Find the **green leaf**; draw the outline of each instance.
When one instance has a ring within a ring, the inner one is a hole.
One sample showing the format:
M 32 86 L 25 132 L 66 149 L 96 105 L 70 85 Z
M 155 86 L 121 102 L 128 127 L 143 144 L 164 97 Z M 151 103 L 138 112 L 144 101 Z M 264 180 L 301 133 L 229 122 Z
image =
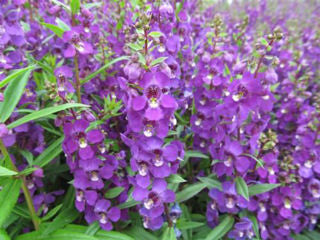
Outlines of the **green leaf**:
M 301 235 L 296 235 L 292 237 L 296 240 L 309 240 L 311 239 L 305 236 L 300 234 Z
M 91 236 L 88 235 L 84 233 L 76 232 L 66 229 L 60 229 L 56 231 L 49 235 L 40 235 L 39 232 L 33 232 L 25 234 L 19 236 L 14 240 L 97 240 L 98 238 Z
M 220 182 L 211 178 L 207 177 L 198 177 L 198 178 L 201 182 L 205 183 L 207 187 L 211 189 L 212 188 L 216 188 L 220 190 L 222 190 L 222 186 Z
M 19 150 L 19 151 L 21 154 L 27 161 L 30 167 L 31 166 L 33 165 L 33 157 L 32 153 L 26 150 Z
M 244 153 L 241 155 L 249 157 L 256 161 L 260 167 L 264 168 L 264 166 L 263 161 L 252 155 L 250 154 Z
M 174 228 L 172 227 L 167 227 L 164 232 L 162 236 L 161 240 L 176 240 L 176 236 L 174 230 Z
M 250 196 L 252 196 L 267 192 L 272 190 L 280 186 L 280 184 L 255 184 L 257 185 L 252 185 L 248 187 L 249 195 Z
M 105 198 L 111 199 L 116 197 L 120 195 L 124 190 L 124 188 L 122 187 L 117 187 L 110 189 L 106 192 L 104 196 L 105 196 Z
M 152 61 L 150 65 L 153 66 L 154 66 L 166 60 L 168 58 L 166 57 L 160 57 Z
M 62 228 L 68 224 L 72 222 L 79 216 L 79 212 L 75 209 L 73 208 L 68 208 L 61 212 L 42 232 L 42 236 L 48 235 L 53 232 L 57 230 Z
M 123 57 L 119 57 L 107 63 L 102 67 L 98 69 L 98 70 L 93 73 L 89 74 L 85 79 L 81 81 L 81 84 L 83 84 L 89 81 L 101 73 L 109 67 L 117 62 L 124 60 L 128 60 L 130 58 L 127 56 L 121 56 Z
M 229 230 L 233 227 L 234 219 L 232 216 L 228 215 L 227 215 L 218 226 L 217 226 L 209 233 L 205 239 L 206 240 L 217 240 L 221 238 L 227 234 Z
M 148 35 L 154 38 L 158 38 L 162 36 L 163 34 L 161 32 L 153 31 L 154 32 L 150 32 Z
M 133 226 L 130 228 L 125 230 L 125 233 L 129 235 L 134 239 L 136 240 L 140 239 L 149 240 L 158 240 L 158 238 L 151 233 L 147 231 L 143 228 L 139 226 Z
M 108 231 L 100 230 L 100 232 L 99 230 L 95 236 L 97 239 L 104 240 L 134 240 L 133 238 L 123 233 L 114 231 Z
M 251 221 L 253 225 L 253 229 L 255 233 L 257 239 L 261 239 L 259 231 L 259 226 L 256 216 L 254 216 L 251 212 L 248 216 Z
M 30 213 L 26 204 L 18 204 L 13 208 L 12 212 L 17 215 L 26 219 L 31 219 L 30 214 Z
M 57 19 L 55 20 L 59 27 L 65 31 L 70 31 L 71 30 L 69 26 L 70 25 L 68 25 L 63 21 L 59 18 L 55 18 Z
M 138 44 L 133 43 L 129 43 L 128 46 L 132 49 L 136 51 L 139 51 L 143 49 L 143 46 L 142 46 Z
M 62 2 L 61 2 L 58 0 L 50 0 L 50 1 L 59 6 L 63 7 L 66 11 L 71 12 L 71 11 L 70 7 Z
M 0 240 L 10 240 L 10 238 L 6 231 L 2 229 L 0 229 Z
M 146 65 L 146 61 L 145 56 L 138 52 L 138 57 L 139 61 L 142 65 Z
M 62 149 L 61 144 L 64 139 L 64 136 L 62 136 L 54 142 L 47 148 L 35 159 L 34 164 L 42 168 L 43 167 L 47 165 L 49 163 L 62 152 Z
M 8 76 L 0 82 L 0 88 L 2 88 L 11 81 L 16 78 L 20 76 L 26 72 L 26 71 L 31 70 L 35 68 L 35 65 L 31 65 L 33 66 L 29 66 L 25 68 L 16 70 L 14 71 Z
M 127 201 L 118 205 L 119 210 L 120 209 L 124 209 L 129 208 L 135 206 L 139 204 L 139 202 L 132 199 L 128 199 Z
M 185 221 L 181 221 L 181 220 L 177 222 L 177 228 L 180 230 L 184 230 L 196 228 L 200 227 L 204 225 L 205 225 L 205 223 L 199 222 Z
M 59 106 L 50 107 L 37 111 L 36 111 L 21 118 L 15 121 L 7 126 L 9 128 L 14 128 L 23 124 L 37 119 L 42 118 L 54 113 L 71 108 L 79 107 L 83 107 L 86 108 L 90 106 L 78 103 L 66 103 L 68 104 L 57 105 Z
M 168 183 L 182 183 L 187 181 L 180 176 L 181 175 L 175 174 L 171 174 L 173 175 L 169 175 L 171 176 L 167 178 Z
M 3 188 L 0 192 L 0 227 L 5 223 L 6 219 L 10 214 L 16 203 L 18 199 L 20 191 L 21 181 L 20 179 L 16 179 L 12 180 L 10 178 L 10 180 Z
M 62 208 L 62 204 L 60 204 L 58 205 L 48 212 L 42 219 L 42 221 L 46 221 L 50 219 L 57 214 L 58 211 Z
M 33 167 L 29 167 L 27 168 L 26 168 L 18 173 L 19 176 L 24 175 L 25 175 L 25 176 L 30 174 L 34 172 L 34 171 L 38 169 L 39 168 Z
M 100 230 L 100 226 L 98 222 L 96 221 L 94 222 L 89 226 L 88 227 L 85 233 L 88 235 L 93 236 L 95 235 L 98 230 Z
M 43 22 L 40 22 L 40 24 L 47 28 L 57 35 L 58 37 L 62 38 L 63 35 L 65 31 L 61 28 L 55 25 Z
M 238 194 L 239 194 L 245 198 L 247 200 L 249 200 L 249 192 L 248 187 L 246 183 L 242 177 L 236 177 L 235 180 L 237 190 Z
M 28 81 L 30 75 L 33 69 L 34 68 L 31 68 L 26 71 L 18 76 L 9 83 L 4 92 L 4 101 L 0 103 L 0 122 L 4 122 L 8 119 L 15 108 L 21 97 L 24 91 L 26 85 Z
M 207 186 L 205 183 L 197 183 L 190 185 L 185 188 L 180 192 L 179 191 L 176 195 L 176 202 L 178 202 L 179 203 L 187 200 L 198 194 L 200 192 Z
M 320 233 L 316 231 L 307 231 L 303 234 L 307 236 L 312 240 L 319 240 L 320 238 Z
M 270 90 L 271 92 L 275 92 L 279 85 L 280 85 L 279 81 L 278 83 L 276 83 L 270 86 Z
M 17 174 L 17 172 L 10 170 L 4 167 L 0 166 L 0 177 L 3 176 L 12 176 Z
M 78 13 L 79 12 L 81 3 L 80 0 L 71 0 L 70 5 L 72 14 L 74 15 Z
M 87 3 L 83 4 L 83 7 L 87 9 L 89 9 L 95 7 L 102 7 L 100 6 L 104 3 L 100 2 L 95 2 L 93 3 Z
M 267 46 L 269 45 L 268 41 L 264 38 L 260 38 L 262 39 L 260 41 L 262 45 Z
M 188 159 L 192 157 L 205 159 L 209 159 L 209 156 L 206 155 L 200 152 L 196 151 L 189 150 L 191 151 L 186 151 L 184 157 L 186 159 Z

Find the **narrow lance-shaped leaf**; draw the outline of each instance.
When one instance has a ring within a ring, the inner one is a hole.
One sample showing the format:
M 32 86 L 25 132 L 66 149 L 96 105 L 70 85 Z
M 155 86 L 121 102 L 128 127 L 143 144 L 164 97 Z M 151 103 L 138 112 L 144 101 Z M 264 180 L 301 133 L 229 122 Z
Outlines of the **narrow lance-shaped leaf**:
M 133 239 L 137 240 L 138 239 L 159 240 L 158 237 L 154 236 L 155 235 L 147 231 L 142 227 L 138 226 L 140 225 L 135 225 L 130 228 L 126 230 L 125 231 L 126 234 L 130 235 Z
M 187 200 L 198 194 L 200 192 L 206 187 L 206 184 L 204 183 L 196 183 L 191 185 L 190 185 L 181 191 L 176 194 L 176 202 L 178 202 L 179 203 Z
M 0 230 L 0 240 L 10 240 L 11 239 L 5 230 L 1 229 Z
M 0 103 L 0 122 L 5 122 L 11 115 L 11 114 L 18 103 L 24 91 L 26 85 L 28 81 L 30 75 L 32 71 L 32 68 L 31 68 L 11 81 L 10 82 L 4 92 L 4 101 Z
M 116 197 L 120 195 L 124 190 L 124 188 L 122 187 L 116 187 L 111 189 L 110 189 L 105 193 L 105 197 L 109 199 L 115 198 Z
M 253 229 L 255 233 L 257 239 L 261 239 L 259 231 L 259 226 L 256 216 L 254 216 L 254 215 L 250 213 L 248 216 L 251 221 L 253 225 Z
M 55 20 L 59 27 L 65 31 L 70 31 L 71 30 L 69 25 L 68 25 L 63 21 L 59 18 L 55 18 L 57 19 Z
M 61 28 L 55 25 L 43 22 L 40 22 L 40 24 L 47 28 L 57 35 L 58 37 L 62 38 L 63 35 L 65 31 Z
M 249 195 L 250 196 L 252 196 L 263 193 L 270 191 L 280 186 L 280 184 L 255 184 L 257 185 L 252 185 L 248 187 Z
M 19 240 L 97 240 L 99 239 L 93 236 L 90 236 L 84 233 L 76 232 L 71 230 L 65 229 L 60 229 L 54 232 L 49 235 L 41 235 L 41 233 L 37 232 L 33 232 L 21 235 L 14 239 Z
M 168 58 L 166 57 L 160 57 L 152 61 L 150 65 L 153 66 L 154 66 L 166 60 Z
M 93 222 L 90 226 L 89 225 L 85 233 L 88 235 L 92 236 L 95 235 L 98 230 L 100 230 L 100 226 L 98 221 Z
M 152 37 L 157 38 L 161 37 L 163 34 L 161 32 L 153 31 L 154 32 L 150 32 L 148 35 Z
M 70 4 L 71 8 L 72 15 L 73 14 L 77 14 L 79 12 L 81 3 L 80 0 L 71 0 Z
M 114 59 L 106 64 L 102 67 L 93 73 L 89 75 L 83 80 L 82 79 L 81 84 L 83 84 L 89 81 L 95 77 L 99 74 L 101 73 L 110 66 L 116 63 L 117 62 L 124 60 L 128 60 L 129 58 L 127 56 L 124 56 Z
M 249 192 L 248 187 L 246 183 L 242 177 L 236 177 L 235 181 L 236 183 L 237 192 L 247 200 L 249 200 Z
M 178 221 L 176 227 L 180 230 L 184 230 L 197 228 L 202 226 L 206 224 L 207 223 L 202 222 L 198 222 L 186 221 Z
M 218 226 L 217 226 L 209 233 L 205 239 L 206 240 L 217 240 L 221 238 L 227 234 L 229 230 L 233 227 L 234 219 L 232 216 L 227 215 Z
M 162 236 L 161 240 L 176 240 L 176 236 L 174 230 L 174 228 L 172 227 L 167 227 L 164 232 Z
M 185 157 L 183 158 L 187 159 L 193 157 L 198 158 L 209 159 L 209 156 L 206 155 L 200 152 L 196 151 L 186 151 L 185 153 Z
M 99 230 L 95 235 L 96 238 L 100 240 L 106 240 L 104 239 L 115 240 L 134 240 L 133 238 L 124 233 L 120 232 L 113 231 L 109 231 Z
M 50 0 L 50 1 L 59 6 L 63 7 L 66 11 L 71 12 L 71 11 L 70 7 L 62 2 L 61 2 L 58 0 Z
M 79 213 L 76 209 L 72 208 L 68 208 L 70 209 L 66 209 L 59 214 L 44 230 L 42 233 L 42 237 L 43 236 L 47 235 L 57 230 L 58 229 L 60 229 L 66 225 L 72 222 L 78 217 Z
M 39 111 L 36 111 L 21 118 L 12 123 L 7 126 L 9 128 L 14 128 L 23 124 L 40 118 L 45 117 L 51 114 L 65 110 L 70 108 L 81 107 L 90 107 L 87 105 L 76 103 L 68 103 L 62 105 L 51 107 L 46 108 Z
M 10 180 L 3 188 L 0 192 L 0 227 L 5 223 L 6 219 L 10 214 L 16 203 L 18 199 L 20 191 L 21 181 L 20 179 L 13 179 L 15 180 Z
M 7 84 L 14 79 L 20 76 L 26 72 L 26 71 L 34 69 L 36 67 L 33 65 L 31 66 L 29 66 L 25 68 L 16 70 L 14 71 L 8 76 L 0 82 L 0 88 L 4 87 Z
M 175 174 L 171 174 L 173 175 L 169 175 L 171 176 L 167 178 L 168 183 L 180 183 L 185 182 L 187 181 L 180 176 L 181 175 Z
M 42 167 L 43 167 L 56 157 L 62 152 L 62 149 L 61 144 L 64 138 L 65 137 L 61 137 L 54 142 L 46 149 L 35 159 L 34 164 L 35 165 Z
M 0 177 L 3 176 L 9 176 L 16 175 L 17 173 L 17 172 L 10 170 L 4 167 L 0 166 Z
M 222 186 L 220 182 L 216 180 L 212 179 L 208 177 L 198 177 L 198 178 L 201 182 L 205 183 L 208 188 L 216 188 L 220 190 L 222 190 Z

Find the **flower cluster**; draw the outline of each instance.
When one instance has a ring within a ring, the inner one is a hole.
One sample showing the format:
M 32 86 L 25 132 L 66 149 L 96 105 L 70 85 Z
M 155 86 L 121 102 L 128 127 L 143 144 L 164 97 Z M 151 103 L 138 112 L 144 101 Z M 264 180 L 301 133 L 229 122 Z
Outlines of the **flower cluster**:
M 74 204 L 89 225 L 97 220 L 103 230 L 122 229 L 129 225 L 136 226 L 130 219 L 141 216 L 143 227 L 156 232 L 164 226 L 174 230 L 177 238 L 201 239 L 203 232 L 215 231 L 231 218 L 233 223 L 226 227 L 228 238 L 239 240 L 258 238 L 286 240 L 304 231 L 316 229 L 320 210 L 320 98 L 319 91 L 320 27 L 313 24 L 319 20 L 319 3 L 315 1 L 289 1 L 261 0 L 254 3 L 218 1 L 211 5 L 209 1 L 187 0 L 92 1 L 0 0 L 0 114 L 0 140 L 3 145 L 0 159 L 5 159 L 8 150 L 13 165 L 22 177 L 38 215 L 44 217 L 62 201 L 68 183 L 75 189 Z M 50 107 L 51 114 L 42 115 L 15 127 L 9 126 L 27 114 Z M 16 101 L 12 97 L 14 84 L 24 90 Z M 51 110 L 60 105 L 71 106 L 58 113 Z M 21 205 L 29 200 L 21 194 L 18 201 Z M 206 221 L 206 226 L 199 227 L 197 221 Z M 23 75 L 32 71 L 25 82 Z M 6 78 L 11 74 L 19 77 Z M 6 118 L 6 112 L 13 113 Z

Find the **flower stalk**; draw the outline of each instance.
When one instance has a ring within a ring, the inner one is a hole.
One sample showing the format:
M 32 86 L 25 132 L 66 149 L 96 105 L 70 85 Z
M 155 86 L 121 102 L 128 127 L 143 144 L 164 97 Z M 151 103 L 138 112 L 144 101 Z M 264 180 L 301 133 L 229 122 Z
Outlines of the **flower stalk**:
M 32 198 L 26 182 L 25 176 L 21 175 L 20 177 L 22 181 L 22 188 L 27 204 L 29 210 L 30 216 L 32 220 L 35 230 L 39 230 L 39 219 L 36 213 L 35 208 L 33 204 Z M 5 157 L 8 156 L 10 166 L 14 171 L 18 172 L 18 170 L 11 158 L 8 151 L 3 142 L 1 138 L 0 141 L 0 149 L 2 153 Z
M 78 102 L 81 103 L 81 83 L 79 75 L 79 66 L 78 61 L 78 57 L 77 53 L 74 57 L 75 72 L 76 80 L 76 90 Z

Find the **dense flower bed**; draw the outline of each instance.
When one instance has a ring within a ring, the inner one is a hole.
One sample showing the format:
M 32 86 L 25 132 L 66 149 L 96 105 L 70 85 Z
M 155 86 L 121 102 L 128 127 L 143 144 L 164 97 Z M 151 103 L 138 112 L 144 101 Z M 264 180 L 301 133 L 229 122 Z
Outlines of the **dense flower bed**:
M 187 239 L 237 239 L 320 239 L 320 234 L 316 231 L 320 207 L 320 24 L 320 2 L 310 0 L 272 1 L 216 1 L 178 0 L 171 1 L 117 0 L 0 0 L 0 190 L 0 238 L 24 240 L 31 239 Z

